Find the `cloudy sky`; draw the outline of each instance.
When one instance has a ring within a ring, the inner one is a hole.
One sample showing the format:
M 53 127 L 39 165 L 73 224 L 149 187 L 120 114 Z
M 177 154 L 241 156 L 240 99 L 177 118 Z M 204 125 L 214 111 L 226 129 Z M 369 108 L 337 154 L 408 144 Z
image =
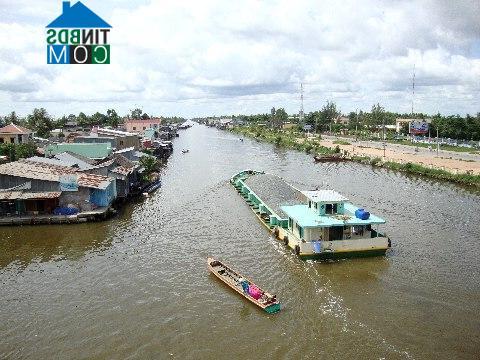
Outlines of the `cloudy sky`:
M 122 114 L 135 107 L 142 107 L 148 114 L 193 116 L 268 112 L 272 106 L 283 107 L 290 113 L 299 112 L 300 83 L 304 83 L 305 112 L 319 109 L 327 100 L 334 101 L 344 113 L 358 109 L 368 110 L 377 101 L 390 111 L 410 112 L 412 99 L 411 86 L 414 63 L 416 70 L 415 110 L 429 113 L 463 114 L 480 112 L 480 0 L 420 0 L 416 1 L 338 0 L 237 1 L 183 0 L 85 0 L 82 2 L 111 24 L 111 65 L 46 65 L 46 25 L 61 14 L 62 0 L 0 0 L 0 115 L 15 111 L 23 116 L 35 107 L 44 107 L 53 115 L 83 112 L 89 113 L 114 108 Z

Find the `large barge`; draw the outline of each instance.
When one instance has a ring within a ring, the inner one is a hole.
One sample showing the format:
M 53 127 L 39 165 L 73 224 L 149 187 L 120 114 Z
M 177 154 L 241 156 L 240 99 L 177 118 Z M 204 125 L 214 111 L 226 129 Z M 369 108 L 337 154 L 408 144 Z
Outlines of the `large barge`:
M 347 198 L 332 190 L 301 191 L 295 188 L 277 176 L 252 170 L 245 170 L 231 177 L 231 183 L 242 196 L 263 225 L 287 246 L 291 248 L 299 257 L 306 259 L 329 259 L 372 256 L 384 255 L 391 245 L 390 239 L 384 234 L 380 232 L 380 226 L 386 223 L 384 219 L 369 213 L 349 202 Z

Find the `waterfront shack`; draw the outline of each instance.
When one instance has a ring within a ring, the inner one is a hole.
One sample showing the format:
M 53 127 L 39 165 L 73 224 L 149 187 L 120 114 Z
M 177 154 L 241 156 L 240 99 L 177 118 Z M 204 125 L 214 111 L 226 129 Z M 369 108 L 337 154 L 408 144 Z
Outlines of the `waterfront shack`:
M 75 168 L 52 163 L 42 162 L 26 159 L 0 165 L 0 224 L 23 223 L 31 223 L 37 220 L 45 219 L 52 222 L 57 222 L 61 216 L 74 214 L 76 218 L 69 218 L 69 222 L 88 218 L 93 219 L 98 216 L 103 217 L 109 212 L 110 206 L 116 197 L 116 186 L 115 179 L 110 177 L 82 172 Z

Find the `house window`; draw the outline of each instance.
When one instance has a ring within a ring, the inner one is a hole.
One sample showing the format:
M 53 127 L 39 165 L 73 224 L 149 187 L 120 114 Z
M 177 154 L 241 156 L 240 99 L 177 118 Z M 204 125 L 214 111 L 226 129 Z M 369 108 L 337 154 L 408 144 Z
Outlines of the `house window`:
M 15 143 L 15 138 L 13 137 L 10 138 L 10 143 Z
M 133 127 L 133 130 L 136 130 L 136 127 Z
M 146 130 L 146 127 L 143 127 L 143 130 Z
M 288 226 L 291 230 L 293 227 L 293 221 L 290 217 L 288 220 Z
M 4 138 L 0 138 L 0 143 L 4 143 Z
M 310 200 L 308 203 L 309 208 L 313 207 L 312 206 L 312 202 Z
M 18 143 L 22 143 L 22 135 L 18 135 Z

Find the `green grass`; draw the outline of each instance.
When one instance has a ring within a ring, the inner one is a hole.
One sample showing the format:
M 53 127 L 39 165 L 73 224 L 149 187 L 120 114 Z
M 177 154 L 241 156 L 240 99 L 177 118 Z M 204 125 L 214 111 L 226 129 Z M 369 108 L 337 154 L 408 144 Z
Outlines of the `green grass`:
M 437 147 L 436 143 L 429 144 L 423 143 L 412 143 L 411 141 L 403 140 L 387 140 L 388 143 L 405 145 L 408 146 L 419 147 L 426 148 L 431 147 L 432 151 L 436 151 Z M 477 154 L 480 152 L 479 151 L 472 148 L 448 145 L 444 144 L 440 144 L 440 150 L 452 151 L 457 152 L 464 152 L 473 154 Z
M 347 141 L 343 140 L 335 140 L 334 139 L 333 144 L 342 145 L 351 145 L 351 143 Z

